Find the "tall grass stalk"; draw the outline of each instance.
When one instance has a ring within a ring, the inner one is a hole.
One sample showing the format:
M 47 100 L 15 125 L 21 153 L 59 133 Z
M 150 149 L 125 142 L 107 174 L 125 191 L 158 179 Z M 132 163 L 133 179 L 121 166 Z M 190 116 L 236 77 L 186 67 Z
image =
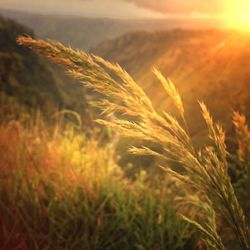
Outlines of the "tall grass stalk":
M 34 40 L 29 37 L 19 37 L 18 43 L 32 48 L 39 54 L 47 57 L 55 63 L 65 66 L 68 74 L 77 79 L 87 87 L 107 97 L 93 103 L 95 106 L 101 109 L 104 113 L 113 114 L 113 120 L 99 118 L 98 122 L 114 129 L 124 136 L 135 138 L 155 144 L 161 148 L 161 152 L 145 147 L 131 148 L 131 153 L 142 155 L 152 155 L 165 160 L 163 168 L 167 173 L 185 184 L 185 188 L 190 188 L 196 195 L 181 201 L 184 204 L 191 204 L 204 213 L 205 219 L 197 221 L 182 214 L 182 218 L 197 228 L 203 235 L 203 239 L 210 248 L 217 249 L 225 249 L 223 243 L 216 226 L 216 218 L 221 217 L 231 228 L 242 249 L 250 249 L 250 232 L 242 209 L 236 197 L 228 172 L 227 150 L 225 144 L 225 135 L 223 129 L 213 121 L 204 103 L 200 103 L 201 111 L 207 125 L 209 137 L 213 143 L 212 147 L 205 146 L 199 150 L 195 148 L 189 135 L 182 100 L 174 85 L 161 74 L 158 70 L 154 70 L 155 75 L 163 85 L 166 91 L 179 111 L 182 120 L 180 122 L 167 112 L 160 114 L 154 108 L 150 100 L 144 92 L 136 83 L 131 76 L 118 65 L 109 62 L 97 56 L 68 48 L 57 42 L 40 40 Z M 169 167 L 168 161 L 175 161 L 182 166 L 181 172 Z

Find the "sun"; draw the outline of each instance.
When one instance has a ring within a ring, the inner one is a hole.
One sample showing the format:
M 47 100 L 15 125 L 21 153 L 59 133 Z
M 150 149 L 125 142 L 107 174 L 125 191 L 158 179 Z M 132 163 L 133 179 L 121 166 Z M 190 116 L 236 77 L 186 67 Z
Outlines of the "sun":
M 250 0 L 226 0 L 225 5 L 223 16 L 223 18 L 227 27 L 235 29 L 245 30 L 249 30 L 250 32 Z

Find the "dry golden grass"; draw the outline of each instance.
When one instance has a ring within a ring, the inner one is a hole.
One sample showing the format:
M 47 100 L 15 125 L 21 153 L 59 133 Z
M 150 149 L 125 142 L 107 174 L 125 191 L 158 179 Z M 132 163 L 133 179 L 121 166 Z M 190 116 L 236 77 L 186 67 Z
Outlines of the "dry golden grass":
M 0 168 L 0 244 L 3 249 L 81 249 L 91 250 L 116 249 L 183 249 L 191 240 L 187 224 L 175 216 L 175 208 L 171 206 L 173 202 L 173 190 L 166 185 L 160 189 L 152 189 L 147 182 L 148 175 L 142 171 L 134 181 L 125 177 L 121 168 L 116 164 L 112 145 L 101 146 L 94 132 L 89 139 L 72 127 L 58 124 L 54 127 L 49 127 L 39 117 L 34 123 L 30 121 L 29 125 L 17 120 L 7 121 L 0 125 L 0 153 L 1 157 Z
M 236 197 L 228 172 L 227 150 L 225 144 L 225 135 L 223 129 L 213 121 L 205 105 L 200 103 L 201 111 L 208 128 L 208 135 L 213 145 L 209 147 L 205 145 L 200 149 L 195 148 L 189 135 L 182 100 L 171 81 L 165 79 L 158 70 L 153 71 L 178 109 L 182 120 L 180 122 L 168 113 L 159 114 L 154 108 L 150 100 L 143 91 L 129 75 L 119 65 L 110 63 L 99 57 L 65 47 L 60 43 L 51 41 L 35 40 L 29 37 L 19 37 L 18 43 L 32 48 L 39 54 L 47 57 L 53 62 L 66 66 L 67 73 L 79 80 L 87 87 L 101 94 L 107 98 L 92 103 L 105 113 L 113 115 L 113 120 L 106 119 L 98 120 L 98 122 L 114 129 L 125 136 L 151 142 L 161 148 L 161 152 L 157 152 L 152 149 L 144 147 L 131 149 L 132 153 L 141 155 L 143 154 L 155 156 L 165 160 L 162 168 L 171 176 L 185 184 L 185 188 L 193 190 L 193 195 L 182 200 L 182 204 L 192 204 L 204 214 L 204 220 L 197 221 L 182 214 L 183 218 L 202 232 L 204 241 L 210 249 L 225 249 L 223 242 L 217 231 L 216 221 L 218 217 L 222 218 L 232 230 L 241 248 L 250 249 L 250 233 L 244 213 Z M 182 168 L 180 172 L 169 167 L 169 161 L 178 163 Z

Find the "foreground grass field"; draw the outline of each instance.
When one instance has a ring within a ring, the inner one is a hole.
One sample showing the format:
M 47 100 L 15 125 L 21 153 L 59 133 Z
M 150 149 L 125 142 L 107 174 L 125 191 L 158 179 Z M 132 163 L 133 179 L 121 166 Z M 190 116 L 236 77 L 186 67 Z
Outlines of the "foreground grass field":
M 127 179 L 120 167 L 116 165 L 112 145 L 107 144 L 104 148 L 93 133 L 88 139 L 77 131 L 71 126 L 62 127 L 58 125 L 50 129 L 37 115 L 36 119 L 30 119 L 26 122 L 15 120 L 3 121 L 0 127 L 0 153 L 1 157 L 0 172 L 0 222 L 0 241 L 1 249 L 158 249 L 190 249 L 195 242 L 190 237 L 191 233 L 187 224 L 175 215 L 177 210 L 174 206 L 174 192 L 175 186 L 171 181 L 155 185 L 149 183 L 146 172 L 141 172 L 135 180 Z

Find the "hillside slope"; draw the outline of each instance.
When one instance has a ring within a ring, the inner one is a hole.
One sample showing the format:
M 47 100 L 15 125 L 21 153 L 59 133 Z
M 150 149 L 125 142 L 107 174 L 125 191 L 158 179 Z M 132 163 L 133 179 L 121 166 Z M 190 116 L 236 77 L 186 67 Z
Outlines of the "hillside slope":
M 151 68 L 154 66 L 162 72 L 164 76 L 169 77 L 177 86 L 183 98 L 186 108 L 193 134 L 202 133 L 203 124 L 199 112 L 197 100 L 203 100 L 208 106 L 216 120 L 222 120 L 225 125 L 230 121 L 232 109 L 238 110 L 249 115 L 250 99 L 250 57 L 250 34 L 246 34 L 233 32 L 224 32 L 213 30 L 194 31 L 188 30 L 175 30 L 167 32 L 149 33 L 144 32 L 127 34 L 115 40 L 105 42 L 95 49 L 93 52 L 111 61 L 120 63 L 130 73 L 131 73 L 153 100 L 156 106 L 161 109 L 166 109 L 171 111 L 175 114 L 174 107 L 164 91 L 153 75 Z
M 3 95 L 15 98 L 18 103 L 25 106 L 29 109 L 33 109 L 38 108 L 48 115 L 60 109 L 68 108 L 83 113 L 86 106 L 86 101 L 84 98 L 84 90 L 78 83 L 76 84 L 64 74 L 62 70 L 42 59 L 29 49 L 16 45 L 16 38 L 22 34 L 34 36 L 33 32 L 29 29 L 11 20 L 0 17 L 0 93 Z

